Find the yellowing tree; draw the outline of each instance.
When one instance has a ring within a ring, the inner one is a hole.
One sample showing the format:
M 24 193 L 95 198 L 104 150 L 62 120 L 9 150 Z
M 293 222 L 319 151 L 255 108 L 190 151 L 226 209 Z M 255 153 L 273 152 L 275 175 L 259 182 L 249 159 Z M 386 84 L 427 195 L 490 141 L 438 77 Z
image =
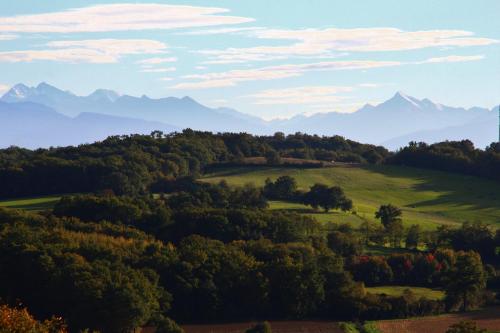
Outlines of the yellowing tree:
M 12 308 L 5 305 L 0 305 L 0 333 L 66 333 L 68 332 L 61 318 L 54 318 L 41 322 L 37 321 L 34 317 L 30 315 L 27 309 Z

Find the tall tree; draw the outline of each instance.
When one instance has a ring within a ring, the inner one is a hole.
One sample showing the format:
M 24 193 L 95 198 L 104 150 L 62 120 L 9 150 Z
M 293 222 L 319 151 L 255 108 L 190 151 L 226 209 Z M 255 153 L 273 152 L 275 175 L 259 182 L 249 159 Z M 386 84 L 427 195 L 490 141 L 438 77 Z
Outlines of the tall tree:
M 400 246 L 404 231 L 402 221 L 402 211 L 397 207 L 391 204 L 381 205 L 379 209 L 375 214 L 376 218 L 381 220 L 382 224 L 386 230 L 389 236 L 391 244 L 395 247 Z
M 375 215 L 376 218 L 381 220 L 381 222 L 385 228 L 389 228 L 391 224 L 402 221 L 402 210 L 397 207 L 391 204 L 386 204 L 388 205 L 381 205 Z
M 472 251 L 467 252 L 460 252 L 456 259 L 456 263 L 450 271 L 445 288 L 446 295 L 448 299 L 459 299 L 462 303 L 462 308 L 464 312 L 467 311 L 469 304 L 469 300 L 478 295 L 486 286 L 486 276 L 481 259 L 480 255 Z
M 409 249 L 415 249 L 418 247 L 420 240 L 421 233 L 420 226 L 418 225 L 412 225 L 408 230 L 406 238 L 406 247 Z

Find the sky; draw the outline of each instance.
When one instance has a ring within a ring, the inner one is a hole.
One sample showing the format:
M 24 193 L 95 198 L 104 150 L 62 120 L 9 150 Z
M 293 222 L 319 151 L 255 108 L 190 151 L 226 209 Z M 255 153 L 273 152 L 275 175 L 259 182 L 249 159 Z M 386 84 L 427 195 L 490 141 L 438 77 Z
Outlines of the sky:
M 189 96 L 210 107 L 230 107 L 265 119 L 288 118 L 298 114 L 312 114 L 320 112 L 353 112 L 367 103 L 376 104 L 388 99 L 398 90 L 418 98 L 427 98 L 446 105 L 467 107 L 478 106 L 491 108 L 500 101 L 500 0 L 455 1 L 365 0 L 257 0 L 167 1 L 157 0 L 135 1 L 20 0 L 0 2 L 0 94 L 19 82 L 31 85 L 45 82 L 80 95 L 86 95 L 98 88 L 111 89 L 123 94 L 156 98 L 171 96 Z

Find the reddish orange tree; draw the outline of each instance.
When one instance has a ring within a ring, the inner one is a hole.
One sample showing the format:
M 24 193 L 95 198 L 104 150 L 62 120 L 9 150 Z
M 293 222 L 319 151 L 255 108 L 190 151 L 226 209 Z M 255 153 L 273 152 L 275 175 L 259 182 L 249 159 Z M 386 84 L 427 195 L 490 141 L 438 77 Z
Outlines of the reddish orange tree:
M 34 332 L 45 333 L 68 333 L 67 329 L 62 318 L 53 317 L 52 319 L 42 322 L 38 321 L 28 312 L 26 308 L 15 308 L 4 305 L 0 305 L 0 333 L 8 332 L 11 333 L 30 333 Z

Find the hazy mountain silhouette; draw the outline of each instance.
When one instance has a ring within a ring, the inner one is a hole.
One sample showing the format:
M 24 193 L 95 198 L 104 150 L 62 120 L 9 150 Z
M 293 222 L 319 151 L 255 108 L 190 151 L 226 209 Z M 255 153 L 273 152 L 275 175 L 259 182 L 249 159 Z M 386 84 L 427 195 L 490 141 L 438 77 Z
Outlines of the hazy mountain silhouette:
M 468 109 L 445 106 L 426 99 L 420 100 L 400 92 L 396 93 L 392 98 L 378 105 L 366 105 L 354 113 L 347 114 L 333 112 L 316 114 L 308 117 L 301 115 L 288 119 L 267 122 L 257 117 L 242 113 L 230 108 L 209 108 L 188 97 L 179 98 L 173 97 L 153 99 L 146 96 L 136 97 L 119 94 L 111 90 L 99 89 L 87 96 L 78 96 L 68 91 L 63 91 L 44 82 L 35 87 L 29 87 L 23 84 L 19 84 L 10 89 L 0 100 L 11 104 L 8 122 L 21 133 L 27 130 L 20 127 L 42 126 L 53 129 L 56 133 L 51 133 L 39 141 L 43 147 L 47 145 L 46 141 L 53 145 L 74 144 L 114 134 L 145 133 L 157 129 L 165 131 L 187 128 L 217 132 L 247 132 L 255 134 L 269 134 L 279 131 L 290 133 L 300 132 L 322 135 L 341 135 L 353 140 L 367 143 L 384 144 L 391 149 L 396 149 L 412 141 L 436 142 L 445 140 L 470 139 L 479 147 L 483 147 L 497 139 L 497 112 L 477 107 Z M 0 136 L 2 146 L 10 144 L 23 145 L 27 142 L 22 135 Z M 38 140 L 33 140 L 28 146 L 32 147 Z M 8 128 L 7 133 L 13 132 L 13 128 Z M 0 124 L 0 130 L 8 125 Z M 65 131 L 65 135 L 55 135 Z M 3 108 L 9 109 L 4 103 Z M 12 110 L 19 110 L 15 114 Z
M 498 106 L 490 111 L 478 117 L 465 124 L 447 127 L 434 130 L 419 131 L 388 140 L 381 144 L 389 149 L 394 150 L 406 145 L 411 141 L 424 141 L 428 143 L 433 143 L 445 141 L 458 141 L 466 139 L 470 140 L 474 143 L 476 147 L 483 148 L 498 140 Z
M 45 83 L 41 83 L 36 87 L 28 87 L 23 84 L 18 84 L 11 89 L 0 99 L 5 102 L 33 102 L 42 104 L 50 107 L 63 115 L 74 116 L 84 112 L 89 112 L 161 122 L 182 128 L 191 128 L 200 130 L 219 131 L 237 131 L 257 132 L 262 128 L 266 128 L 266 123 L 259 118 L 243 114 L 231 109 L 225 108 L 213 109 L 200 104 L 189 97 L 178 98 L 174 97 L 155 99 L 150 98 L 144 95 L 140 98 L 127 95 L 120 95 L 114 91 L 99 89 L 87 96 L 78 96 L 68 91 L 64 91 Z
M 394 138 L 402 137 L 411 133 L 421 133 L 418 141 L 430 141 L 425 136 L 426 131 L 430 131 L 468 124 L 481 117 L 486 117 L 493 114 L 489 109 L 475 108 L 467 109 L 450 107 L 434 103 L 427 99 L 419 100 L 399 92 L 385 102 L 375 106 L 367 104 L 356 112 L 348 114 L 337 113 L 333 112 L 313 115 L 309 117 L 298 116 L 286 121 L 282 121 L 277 128 L 287 133 L 293 133 L 297 131 L 327 135 L 338 134 L 358 141 L 379 144 L 386 142 Z M 469 132 L 465 126 L 464 137 L 468 137 Z M 390 148 L 396 148 L 395 144 Z
M 104 139 L 108 136 L 112 135 L 133 134 L 137 133 L 148 134 L 155 130 L 161 130 L 168 133 L 178 129 L 175 127 L 158 122 L 152 122 L 129 118 L 111 116 L 93 113 L 83 113 L 74 118 L 60 114 L 51 108 L 40 104 L 30 102 L 10 103 L 0 102 L 0 147 L 4 148 L 13 145 L 29 148 L 34 148 L 55 146 L 76 145 L 83 143 L 88 143 Z

